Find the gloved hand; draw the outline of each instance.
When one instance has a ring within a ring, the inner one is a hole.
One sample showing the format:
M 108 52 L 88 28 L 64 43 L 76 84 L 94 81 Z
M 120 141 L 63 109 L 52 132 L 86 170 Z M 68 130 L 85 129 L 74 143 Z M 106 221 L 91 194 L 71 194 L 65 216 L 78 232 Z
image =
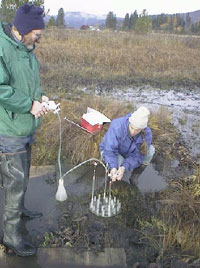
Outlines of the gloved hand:
M 118 181 L 122 180 L 122 178 L 125 172 L 125 167 L 124 166 L 120 166 L 118 170 L 117 169 L 116 180 L 120 180 Z
M 117 169 L 116 168 L 112 168 L 110 172 L 110 177 L 112 181 L 116 181 L 117 173 Z

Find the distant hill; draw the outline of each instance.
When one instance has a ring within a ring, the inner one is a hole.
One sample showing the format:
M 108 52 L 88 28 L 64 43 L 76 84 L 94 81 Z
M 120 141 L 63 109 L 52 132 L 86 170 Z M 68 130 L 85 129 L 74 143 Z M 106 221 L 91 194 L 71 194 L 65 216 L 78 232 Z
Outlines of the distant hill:
M 200 10 L 199 10 L 192 12 L 188 12 L 191 18 L 191 22 L 194 23 L 199 22 L 200 20 Z M 183 13 L 182 15 L 184 16 L 184 19 L 186 19 L 187 13 Z
M 94 25 L 101 25 L 105 23 L 106 17 L 108 15 L 95 15 L 82 12 L 66 12 L 65 15 L 65 25 L 69 28 L 74 28 L 78 29 L 83 25 L 89 25 L 87 26 Z M 45 21 L 48 21 L 51 16 L 47 15 L 45 18 Z M 55 18 L 58 16 L 54 16 Z
M 74 28 L 78 29 L 83 25 L 89 25 L 87 26 L 94 25 L 101 25 L 105 24 L 106 16 L 108 15 L 98 15 L 90 14 L 82 12 L 66 12 L 65 15 L 65 23 L 68 28 Z M 200 21 L 200 10 L 192 12 L 188 12 L 191 18 L 191 22 L 194 23 Z M 45 18 L 46 23 L 49 20 L 51 16 L 49 15 L 48 14 Z M 187 13 L 177 13 L 181 15 L 186 19 Z M 125 18 L 119 18 L 120 17 L 117 18 L 118 22 L 120 22 Z M 161 14 L 156 14 L 158 15 L 152 15 L 149 17 L 153 18 L 152 17 L 160 15 Z M 54 18 L 58 17 L 55 14 Z M 168 15 L 174 15 L 172 14 L 165 14 Z
M 106 15 L 104 15 L 100 16 L 86 13 L 82 12 L 69 12 L 65 13 L 65 18 L 66 26 L 68 27 L 79 28 L 83 25 L 100 25 L 105 23 Z

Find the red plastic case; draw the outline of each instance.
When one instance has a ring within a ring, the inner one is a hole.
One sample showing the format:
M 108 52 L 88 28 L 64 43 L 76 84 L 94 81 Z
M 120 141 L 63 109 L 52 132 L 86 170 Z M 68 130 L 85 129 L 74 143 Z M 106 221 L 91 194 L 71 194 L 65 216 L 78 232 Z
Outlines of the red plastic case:
M 103 126 L 103 124 L 98 124 L 92 125 L 84 119 L 82 117 L 81 119 L 81 127 L 85 128 L 87 130 L 91 133 L 100 132 Z

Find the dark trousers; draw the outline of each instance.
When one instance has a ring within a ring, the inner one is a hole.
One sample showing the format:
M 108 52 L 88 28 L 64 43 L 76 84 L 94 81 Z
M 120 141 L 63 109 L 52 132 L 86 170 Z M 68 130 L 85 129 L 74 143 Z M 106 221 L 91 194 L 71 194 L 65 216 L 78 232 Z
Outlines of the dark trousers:
M 0 168 L 1 184 L 3 185 L 5 194 L 4 195 L 4 203 L 3 226 L 3 230 L 4 234 L 3 241 L 9 244 L 15 245 L 17 243 L 22 239 L 20 232 L 21 215 L 24 204 L 24 198 L 28 183 L 29 178 L 31 155 L 31 147 L 34 140 L 34 136 L 18 138 L 0 136 Z

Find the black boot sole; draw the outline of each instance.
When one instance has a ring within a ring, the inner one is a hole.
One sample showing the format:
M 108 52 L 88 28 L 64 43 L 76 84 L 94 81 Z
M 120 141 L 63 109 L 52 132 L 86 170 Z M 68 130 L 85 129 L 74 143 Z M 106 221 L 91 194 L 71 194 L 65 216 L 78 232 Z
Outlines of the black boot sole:
M 19 256 L 24 257 L 32 256 L 36 254 L 36 249 L 34 253 L 33 252 L 29 252 L 23 253 L 18 251 L 12 246 L 4 242 L 3 241 L 3 245 L 6 247 L 6 251 L 12 250 L 15 254 Z M 8 255 L 13 255 L 10 253 L 8 253 Z
M 27 215 L 22 213 L 21 218 L 23 218 L 34 219 L 39 218 L 43 216 L 43 214 L 37 216 L 33 216 Z

